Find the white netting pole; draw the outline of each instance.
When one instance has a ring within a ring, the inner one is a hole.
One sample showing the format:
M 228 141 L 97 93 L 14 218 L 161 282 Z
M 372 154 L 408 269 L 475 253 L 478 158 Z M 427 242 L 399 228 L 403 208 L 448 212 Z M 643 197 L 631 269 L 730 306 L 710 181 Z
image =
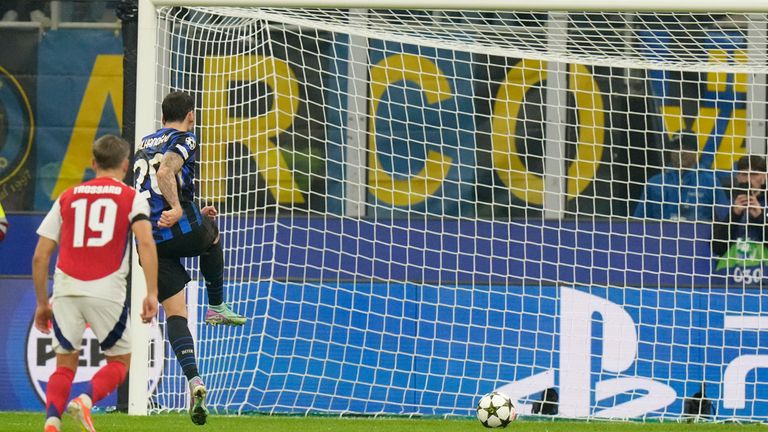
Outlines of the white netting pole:
M 356 217 L 364 217 L 366 212 L 365 203 L 365 162 L 367 143 L 367 114 L 368 104 L 367 100 L 368 82 L 368 44 L 366 36 L 350 35 L 347 76 L 348 76 L 346 153 L 345 176 L 346 199 L 345 204 L 345 216 Z M 367 9 L 352 9 L 350 13 L 350 22 L 359 25 L 364 25 L 367 18 Z
M 138 44 L 137 49 L 137 89 L 135 127 L 135 146 L 141 142 L 142 134 L 153 129 L 155 110 L 155 51 L 157 35 L 155 6 L 148 0 L 139 0 Z M 147 415 L 148 409 L 149 357 L 149 326 L 141 323 L 142 301 L 146 294 L 146 287 L 142 272 L 139 267 L 136 249 L 132 247 L 133 263 L 131 305 L 132 339 L 132 353 L 129 378 L 129 390 L 128 411 L 129 415 Z
M 568 77 L 567 72 L 568 66 L 565 62 L 549 61 L 546 68 L 547 75 L 546 84 L 546 114 L 547 122 L 544 134 L 544 138 L 547 143 L 544 164 L 544 218 L 561 219 L 564 210 L 566 181 L 564 174 L 566 169 L 565 164 L 566 149 L 565 140 Z M 551 13 L 548 18 L 547 27 L 547 36 L 549 45 L 556 47 L 562 46 L 563 41 L 567 40 L 568 24 L 568 13 Z
M 766 73 L 750 73 L 749 78 L 749 83 L 747 99 L 747 113 L 748 125 L 747 134 L 748 138 L 747 147 L 750 154 L 764 155 L 768 149 L 766 145 Z M 750 63 L 765 64 L 768 60 L 768 46 L 766 42 L 768 38 L 768 23 L 766 15 L 756 15 L 752 16 L 754 25 L 749 27 L 747 34 L 747 51 L 751 58 L 748 59 Z
M 673 12 L 678 11 L 715 13 L 720 12 L 768 12 L 768 4 L 751 0 L 734 0 L 727 2 L 712 0 L 678 0 L 674 2 L 661 0 L 476 0 L 470 4 L 462 0 L 333 0 L 158 0 L 150 0 L 156 6 L 195 6 L 222 7 L 231 6 L 254 7 L 309 8 L 331 8 L 406 9 L 464 10 L 470 7 L 475 10 L 520 10 L 543 11 L 628 11 Z

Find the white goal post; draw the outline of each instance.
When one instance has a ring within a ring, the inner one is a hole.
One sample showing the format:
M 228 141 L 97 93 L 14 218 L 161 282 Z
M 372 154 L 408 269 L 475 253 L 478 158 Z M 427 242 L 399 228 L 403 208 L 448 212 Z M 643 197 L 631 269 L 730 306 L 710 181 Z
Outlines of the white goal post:
M 567 0 L 544 0 L 540 1 L 524 0 L 512 0 L 508 2 L 497 0 L 483 0 L 473 4 L 473 10 L 526 11 L 564 11 L 657 12 L 695 12 L 716 13 L 720 12 L 761 13 L 766 12 L 766 7 L 747 0 L 737 0 L 726 4 L 711 0 L 707 1 L 681 0 L 673 4 L 660 0 L 581 0 L 574 2 Z M 370 2 L 351 0 L 328 1 L 324 0 L 288 0 L 284 1 L 274 0 L 254 0 L 139 0 L 140 5 L 144 4 L 153 7 L 168 6 L 241 7 L 255 8 L 261 7 L 300 8 L 345 8 L 349 9 L 360 8 L 385 9 L 467 10 L 467 3 L 455 0 L 448 0 L 443 2 L 427 0 L 412 1 L 408 0 L 381 0 Z
M 767 154 L 768 6 L 755 1 L 501 0 L 458 1 L 256 0 L 139 0 L 135 141 L 159 127 L 159 102 L 171 88 L 190 92 L 196 98 L 200 202 L 217 204 L 225 254 L 226 299 L 250 320 L 242 329 L 197 326 L 198 366 L 209 387 L 211 411 L 226 414 L 247 412 L 467 416 L 481 395 L 494 390 L 509 394 L 522 415 L 555 414 L 541 409 L 545 390 L 558 392 L 557 414 L 567 418 L 768 420 L 768 296 L 764 294 L 768 238 L 732 208 L 734 197 L 751 194 L 767 214 L 766 199 L 739 161 Z M 150 348 L 150 329 L 139 320 L 144 288 L 139 271 L 133 273 L 132 313 L 134 346 L 130 377 L 129 415 L 181 410 L 189 399 L 172 351 Z M 206 311 L 204 289 L 194 289 L 194 315 Z

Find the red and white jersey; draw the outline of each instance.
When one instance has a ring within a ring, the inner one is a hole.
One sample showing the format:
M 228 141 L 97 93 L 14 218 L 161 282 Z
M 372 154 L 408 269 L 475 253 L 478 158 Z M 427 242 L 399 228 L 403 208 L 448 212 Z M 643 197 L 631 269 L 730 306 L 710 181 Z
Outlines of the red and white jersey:
M 37 234 L 55 241 L 59 244 L 59 253 L 54 279 L 54 296 L 88 296 L 104 298 L 121 302 L 125 300 L 125 291 L 129 260 L 127 251 L 131 226 L 134 221 L 149 218 L 148 201 L 134 189 L 113 178 L 100 177 L 65 190 L 56 201 L 38 229 Z

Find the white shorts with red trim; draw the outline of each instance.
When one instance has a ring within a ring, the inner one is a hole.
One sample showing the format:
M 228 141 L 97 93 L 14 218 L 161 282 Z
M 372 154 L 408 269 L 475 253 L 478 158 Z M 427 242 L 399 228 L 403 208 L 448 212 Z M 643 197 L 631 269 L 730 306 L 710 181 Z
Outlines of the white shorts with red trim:
M 53 329 L 54 337 L 53 348 L 56 353 L 63 354 L 80 351 L 82 338 L 87 326 L 92 330 L 99 342 L 101 350 L 105 355 L 114 356 L 130 353 L 130 319 L 127 305 L 112 301 L 94 297 L 78 296 L 56 296 L 53 300 Z

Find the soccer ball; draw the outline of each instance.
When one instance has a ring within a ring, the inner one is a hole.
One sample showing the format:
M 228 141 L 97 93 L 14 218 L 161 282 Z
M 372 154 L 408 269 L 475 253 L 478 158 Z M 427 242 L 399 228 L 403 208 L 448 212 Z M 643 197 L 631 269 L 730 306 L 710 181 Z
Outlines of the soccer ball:
M 506 426 L 515 419 L 515 409 L 510 398 L 502 393 L 492 392 L 482 397 L 479 402 L 477 408 L 476 415 L 479 421 L 487 428 L 502 428 Z

